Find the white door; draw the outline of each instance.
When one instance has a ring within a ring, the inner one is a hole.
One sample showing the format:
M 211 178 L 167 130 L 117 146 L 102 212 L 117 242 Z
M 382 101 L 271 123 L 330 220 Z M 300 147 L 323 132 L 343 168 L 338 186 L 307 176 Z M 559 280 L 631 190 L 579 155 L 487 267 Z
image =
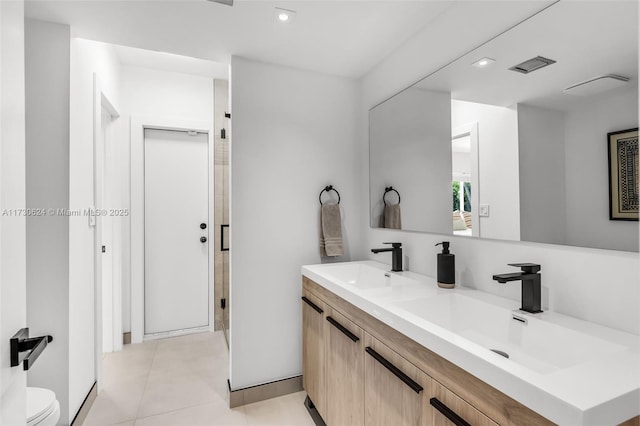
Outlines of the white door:
M 204 133 L 165 130 L 145 129 L 144 142 L 145 232 L 144 242 L 145 262 L 144 296 L 145 304 L 145 335 L 209 326 L 208 241 L 208 135 Z

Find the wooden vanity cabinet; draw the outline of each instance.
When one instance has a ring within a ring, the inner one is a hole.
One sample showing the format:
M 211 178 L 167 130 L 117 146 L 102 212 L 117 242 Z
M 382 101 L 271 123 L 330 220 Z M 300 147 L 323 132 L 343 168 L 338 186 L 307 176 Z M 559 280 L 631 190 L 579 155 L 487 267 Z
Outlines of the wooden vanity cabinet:
M 303 296 L 308 300 L 303 302 L 303 381 L 304 387 L 327 426 L 427 426 L 454 425 L 493 426 L 498 424 L 506 426 L 551 425 L 549 421 L 397 331 L 303 276 Z M 306 302 L 311 302 L 320 309 L 320 313 Z
M 431 387 L 428 393 L 428 397 L 429 411 L 427 424 L 431 426 L 439 426 L 462 425 L 466 424 L 476 426 L 499 426 L 495 422 L 435 380 L 430 383 Z
M 425 406 L 426 398 L 431 389 L 431 378 L 381 342 L 365 332 L 365 425 L 370 426 L 387 426 L 391 425 L 424 426 L 429 425 L 428 412 Z
M 302 318 L 303 332 L 302 347 L 303 387 L 314 404 L 319 414 L 324 418 L 326 413 L 325 382 L 325 314 L 326 308 L 323 301 L 309 292 L 303 290 L 302 303 Z
M 303 276 L 303 386 L 327 426 L 439 426 L 462 425 L 485 426 L 525 426 L 554 425 L 550 421 L 440 356 L 307 278 Z M 640 415 L 621 424 L 620 426 L 640 426 Z
M 387 426 L 391 425 L 414 426 L 449 426 L 453 425 L 498 426 L 496 423 L 398 354 L 370 335 L 365 333 L 365 403 L 365 425 L 370 426 Z
M 329 308 L 327 317 L 326 348 L 326 398 L 327 404 L 326 417 L 322 417 L 328 425 L 343 425 L 364 426 L 364 333 L 362 329 L 334 309 Z

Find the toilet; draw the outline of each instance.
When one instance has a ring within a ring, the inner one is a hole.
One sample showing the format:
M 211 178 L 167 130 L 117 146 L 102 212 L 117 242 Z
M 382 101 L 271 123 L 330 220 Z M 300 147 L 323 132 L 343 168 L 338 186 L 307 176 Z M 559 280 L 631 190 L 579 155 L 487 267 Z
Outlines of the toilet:
M 26 397 L 27 417 L 27 426 L 55 426 L 59 420 L 60 414 L 60 406 L 53 391 L 46 389 L 34 387 L 27 387 Z

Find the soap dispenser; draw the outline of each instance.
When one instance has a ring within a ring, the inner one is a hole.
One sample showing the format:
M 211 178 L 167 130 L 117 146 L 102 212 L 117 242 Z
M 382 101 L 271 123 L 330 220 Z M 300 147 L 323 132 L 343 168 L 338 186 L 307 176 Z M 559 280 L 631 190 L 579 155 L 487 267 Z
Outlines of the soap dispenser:
M 455 255 L 450 253 L 449 248 L 450 243 L 446 241 L 436 244 L 436 246 L 443 245 L 442 253 L 437 254 L 437 283 L 440 288 L 454 288 L 455 284 Z

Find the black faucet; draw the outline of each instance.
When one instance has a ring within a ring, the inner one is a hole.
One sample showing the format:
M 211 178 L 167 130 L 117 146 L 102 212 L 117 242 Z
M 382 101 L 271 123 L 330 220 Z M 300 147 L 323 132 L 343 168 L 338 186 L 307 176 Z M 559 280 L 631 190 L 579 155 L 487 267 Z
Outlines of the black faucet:
M 391 244 L 392 246 L 391 248 L 387 248 L 371 249 L 372 254 L 373 253 L 387 252 L 392 251 L 392 267 L 391 272 L 400 272 L 403 270 L 402 265 L 402 243 L 389 243 L 385 242 L 384 244 Z
M 541 275 L 538 273 L 541 269 L 540 265 L 531 263 L 515 263 L 508 266 L 520 267 L 523 272 L 514 273 L 510 273 L 494 275 L 492 278 L 500 283 L 506 283 L 512 281 L 522 281 L 522 295 L 521 310 L 530 313 L 539 313 L 543 312 L 541 309 Z

